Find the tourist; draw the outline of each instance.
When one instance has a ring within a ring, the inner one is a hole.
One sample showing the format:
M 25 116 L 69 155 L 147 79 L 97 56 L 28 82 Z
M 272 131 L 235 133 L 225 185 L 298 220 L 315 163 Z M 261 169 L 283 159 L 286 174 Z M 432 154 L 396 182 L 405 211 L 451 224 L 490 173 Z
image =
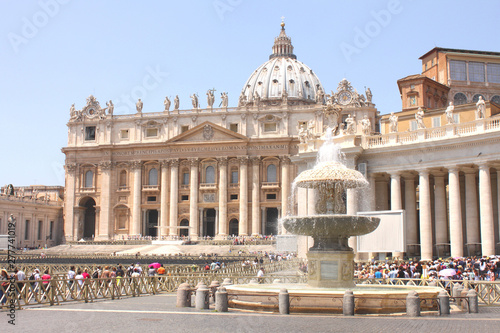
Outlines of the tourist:
M 42 281 L 42 285 L 43 289 L 42 290 L 46 292 L 44 293 L 48 293 L 50 289 L 50 284 L 51 276 L 48 269 L 46 269 L 41 277 Z M 45 296 L 44 297 L 45 299 Z
M 7 299 L 7 291 L 9 288 L 10 282 L 9 284 L 9 279 L 8 272 L 4 269 L 3 268 L 0 272 L 0 286 L 1 284 L 0 292 L 1 307 L 2 309 L 5 304 Z
M 78 283 L 78 286 L 80 290 L 82 288 L 84 281 L 84 277 L 82 272 L 81 269 L 78 269 L 77 273 L 76 271 L 75 279 Z
M 257 275 L 258 281 L 259 283 L 263 283 L 264 281 L 263 276 L 264 278 L 264 268 L 261 267 L 258 272 Z
M 116 270 L 116 276 L 119 277 L 123 277 L 124 275 L 125 274 L 123 270 L 122 265 L 119 264 Z
M 82 273 L 83 278 L 86 279 L 90 279 L 91 277 L 89 273 L 88 274 L 88 270 L 86 267 Z
M 162 264 L 157 270 L 158 275 L 165 275 L 166 271 Z
M 74 279 L 76 275 L 75 270 L 75 266 L 71 266 L 70 269 L 67 274 L 68 284 L 69 288 L 71 288 L 73 284 L 74 281 L 72 280 Z

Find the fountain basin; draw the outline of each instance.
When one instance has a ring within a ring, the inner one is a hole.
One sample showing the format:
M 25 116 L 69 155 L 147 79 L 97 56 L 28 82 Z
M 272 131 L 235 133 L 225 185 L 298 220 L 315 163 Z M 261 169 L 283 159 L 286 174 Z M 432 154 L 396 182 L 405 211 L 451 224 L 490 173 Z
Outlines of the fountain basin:
M 312 236 L 312 237 L 319 236 L 323 238 L 331 237 L 344 236 L 344 237 L 365 235 L 372 232 L 379 226 L 380 220 L 379 218 L 362 216 L 338 214 L 322 214 L 324 215 L 302 216 L 289 216 L 282 218 L 283 224 L 287 231 L 293 234 Z
M 280 288 L 287 288 L 289 295 L 291 313 L 342 313 L 343 299 L 346 288 L 315 288 L 305 284 L 248 284 L 240 285 L 226 286 L 230 307 L 258 311 L 279 312 L 278 299 Z M 355 314 L 384 313 L 406 312 L 406 299 L 408 292 L 412 290 L 416 291 L 421 299 L 421 311 L 437 310 L 437 304 L 435 300 L 439 292 L 444 289 L 437 287 L 368 285 L 357 285 L 352 289 L 355 299 Z

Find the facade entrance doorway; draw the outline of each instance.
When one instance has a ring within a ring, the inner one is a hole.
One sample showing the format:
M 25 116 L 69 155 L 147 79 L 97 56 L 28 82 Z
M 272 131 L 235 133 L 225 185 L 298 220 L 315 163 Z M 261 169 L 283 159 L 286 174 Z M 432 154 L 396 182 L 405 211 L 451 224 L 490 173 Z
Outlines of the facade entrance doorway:
M 203 236 L 215 237 L 215 225 L 216 213 L 215 209 L 206 209 L 204 210 L 203 219 Z
M 239 223 L 237 219 L 232 219 L 229 223 L 229 235 L 235 235 L 235 236 L 239 235 Z
M 92 198 L 88 198 L 88 199 L 84 201 L 82 205 L 85 209 L 84 217 L 83 232 L 83 238 L 86 239 L 94 238 L 95 234 L 95 223 L 96 211 L 95 207 L 96 203 L 94 199 Z
M 267 208 L 266 211 L 266 220 L 265 227 L 264 232 L 265 230 L 265 235 L 277 235 L 278 233 L 278 209 L 276 208 Z
M 188 237 L 189 235 L 189 222 L 187 219 L 183 219 L 180 223 L 179 236 L 182 237 Z
M 148 210 L 146 213 L 146 223 L 144 236 L 149 236 L 156 237 L 158 233 L 158 210 Z

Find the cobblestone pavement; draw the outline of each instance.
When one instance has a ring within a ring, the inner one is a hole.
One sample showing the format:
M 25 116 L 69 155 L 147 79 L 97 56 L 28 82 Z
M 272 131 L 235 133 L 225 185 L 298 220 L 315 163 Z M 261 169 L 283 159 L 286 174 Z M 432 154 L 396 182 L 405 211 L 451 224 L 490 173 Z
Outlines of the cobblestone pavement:
M 433 313 L 425 313 L 420 318 L 409 318 L 404 315 L 357 315 L 353 317 L 344 317 L 340 315 L 306 315 L 300 314 L 284 315 L 264 313 L 254 313 L 231 310 L 227 313 L 218 313 L 212 310 L 199 311 L 193 308 L 175 308 L 176 297 L 173 293 L 153 296 L 146 296 L 116 300 L 102 300 L 91 303 L 69 303 L 59 306 L 40 306 L 16 311 L 15 327 L 7 323 L 9 319 L 5 311 L 0 312 L 0 332 L 7 332 L 118 332 L 137 332 L 142 331 L 157 332 L 161 331 L 170 332 L 292 332 L 439 332 L 497 332 L 500 325 L 500 307 L 480 307 L 480 314 L 469 314 L 453 311 L 451 315 L 442 318 Z

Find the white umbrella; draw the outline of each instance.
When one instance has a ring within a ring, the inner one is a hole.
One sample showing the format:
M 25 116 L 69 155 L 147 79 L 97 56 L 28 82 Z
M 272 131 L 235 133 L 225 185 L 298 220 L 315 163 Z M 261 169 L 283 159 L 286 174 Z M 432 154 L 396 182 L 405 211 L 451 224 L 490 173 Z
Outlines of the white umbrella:
M 438 275 L 440 276 L 447 277 L 451 277 L 455 275 L 456 275 L 456 273 L 455 269 L 449 268 L 448 269 L 444 269 L 440 271 L 439 271 Z

